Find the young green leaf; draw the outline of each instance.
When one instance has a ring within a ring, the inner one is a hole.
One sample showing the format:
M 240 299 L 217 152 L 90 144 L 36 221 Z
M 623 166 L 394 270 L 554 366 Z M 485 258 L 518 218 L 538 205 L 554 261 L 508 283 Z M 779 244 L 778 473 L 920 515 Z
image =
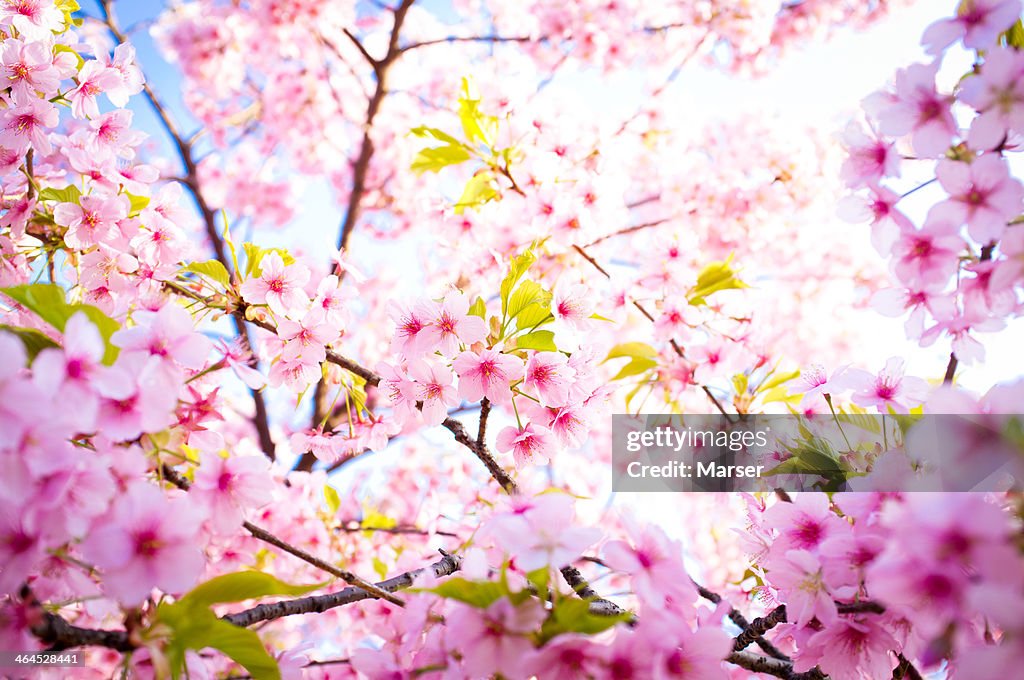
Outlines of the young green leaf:
M 81 192 L 77 186 L 73 185 L 69 185 L 63 189 L 49 187 L 41 189 L 38 195 L 39 201 L 56 201 L 64 203 L 78 203 L 81 195 Z
M 437 172 L 446 167 L 464 162 L 471 158 L 470 154 L 462 145 L 445 145 L 447 146 L 425 148 L 419 151 L 412 161 L 410 169 L 418 175 L 428 171 Z
M 558 348 L 554 341 L 554 332 L 545 330 L 538 330 L 518 337 L 516 340 L 516 349 L 529 349 L 541 351 L 558 351 Z
M 211 280 L 220 284 L 226 289 L 230 288 L 230 277 L 227 270 L 221 262 L 214 260 L 210 260 L 203 262 L 194 262 L 183 268 L 183 271 L 196 273 L 206 277 Z

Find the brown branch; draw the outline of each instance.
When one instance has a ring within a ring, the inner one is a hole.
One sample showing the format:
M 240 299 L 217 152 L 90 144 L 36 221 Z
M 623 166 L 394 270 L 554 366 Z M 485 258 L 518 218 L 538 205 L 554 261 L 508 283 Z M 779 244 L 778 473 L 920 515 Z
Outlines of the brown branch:
M 375 597 L 372 593 L 359 586 L 350 586 L 335 593 L 258 605 L 247 610 L 222 617 L 224 621 L 242 627 L 287 616 L 310 613 L 317 613 Z M 127 631 L 92 629 L 75 626 L 56 614 L 44 612 L 42 621 L 32 628 L 32 632 L 52 651 L 88 646 L 104 647 L 127 653 L 136 648 Z M 430 569 L 436 578 L 450 575 L 461 568 L 461 559 L 457 556 L 442 551 L 443 558 L 425 568 L 404 573 L 373 585 L 374 589 L 388 594 L 410 587 L 417 576 Z
M 307 552 L 284 541 L 268 531 L 248 521 L 244 521 L 242 525 L 252 536 L 264 542 L 274 546 L 292 555 L 367 592 L 367 596 L 378 597 L 400 606 L 404 606 L 404 601 L 381 589 L 350 572 L 329 563 Z M 187 491 L 192 484 L 168 465 L 162 465 L 161 470 L 164 479 L 180 489 Z
M 207 236 L 213 247 L 216 258 L 228 272 L 232 272 L 232 266 L 216 228 L 215 215 L 202 193 L 198 179 L 197 169 L 190 142 L 182 135 L 165 107 L 144 77 L 142 90 L 169 137 L 176 147 L 185 170 L 185 175 L 181 183 L 189 190 L 203 221 Z M 254 405 L 253 423 L 261 449 L 270 460 L 276 460 L 275 446 L 269 427 L 269 416 L 262 393 L 257 390 L 249 389 Z M 102 18 L 112 36 L 121 44 L 128 41 L 120 29 L 112 10 L 113 0 L 100 0 L 99 7 Z M 251 342 L 244 324 L 235 319 L 234 323 L 237 334 L 247 349 L 251 351 Z
M 754 641 L 764 652 L 778 660 L 788 661 L 789 657 L 781 651 L 765 638 L 758 636 Z M 743 630 L 749 629 L 751 625 L 744 616 L 740 612 L 730 605 L 728 616 L 733 623 Z M 700 596 L 715 604 L 720 604 L 724 599 L 716 593 L 699 584 L 695 583 L 697 589 Z
M 320 613 L 330 609 L 371 598 L 373 596 L 361 588 L 352 586 L 334 593 L 258 605 L 245 611 L 225 616 L 224 620 L 235 625 L 247 627 L 259 622 L 273 620 L 287 616 L 312 613 Z M 410 587 L 418 576 L 429 569 L 435 577 L 447 576 L 459 570 L 461 566 L 461 559 L 457 556 L 442 551 L 442 559 L 425 568 L 407 572 L 375 584 L 376 589 L 390 593 Z
M 806 672 L 800 673 L 794 672 L 792 662 L 762 656 L 741 651 L 732 653 L 724 660 L 752 672 L 768 674 L 786 680 L 824 680 L 828 677 L 816 668 Z
M 85 646 L 95 646 L 104 647 L 124 652 L 130 651 L 136 647 L 131 641 L 127 631 L 81 628 L 70 623 L 58 615 L 48 612 L 44 612 L 42 621 L 31 629 L 33 634 L 44 644 L 48 646 L 46 651 L 58 651 Z
M 763 636 L 770 630 L 780 623 L 786 622 L 786 612 L 785 605 L 781 605 L 770 612 L 767 616 L 755 618 L 739 635 L 734 638 L 733 651 L 740 652 Z
M 446 44 L 465 42 L 480 43 L 488 43 L 492 44 L 501 43 L 545 42 L 549 39 L 545 37 L 532 38 L 528 36 L 509 36 L 489 35 L 487 36 L 449 36 L 442 38 L 420 41 L 408 44 L 400 49 L 403 54 L 410 51 L 424 47 Z
M 366 181 L 370 162 L 374 152 L 372 137 L 372 126 L 387 93 L 387 76 L 391 65 L 397 60 L 401 53 L 398 43 L 400 31 L 409 10 L 415 0 L 403 0 L 394 12 L 394 19 L 387 52 L 383 59 L 375 61 L 367 55 L 373 65 L 377 81 L 374 92 L 368 103 L 363 136 L 358 156 L 353 166 L 353 181 L 348 203 L 338 240 L 338 249 L 345 249 L 361 212 L 363 198 L 366 190 Z

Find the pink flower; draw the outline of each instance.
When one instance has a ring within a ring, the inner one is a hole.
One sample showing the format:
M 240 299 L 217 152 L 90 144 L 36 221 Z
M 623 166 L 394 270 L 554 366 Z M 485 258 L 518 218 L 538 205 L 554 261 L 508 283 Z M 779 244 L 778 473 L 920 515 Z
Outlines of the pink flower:
M 768 573 L 771 584 L 778 589 L 782 601 L 786 604 L 788 620 L 800 626 L 805 626 L 814 618 L 825 625 L 831 624 L 839 616 L 833 597 L 825 583 L 821 564 L 815 555 L 805 550 L 789 550 L 783 555 L 768 560 Z
M 662 313 L 655 322 L 655 333 L 658 338 L 665 340 L 685 338 L 689 336 L 689 331 L 699 323 L 699 312 L 683 297 L 669 299 L 663 308 Z
M 68 410 L 67 415 L 79 432 L 90 432 L 94 429 L 99 403 L 95 383 L 102 370 L 102 360 L 105 350 L 105 344 L 97 328 L 84 313 L 78 312 L 68 320 L 64 330 L 63 349 L 44 349 L 36 358 L 33 364 L 33 379 L 48 394 L 60 393 L 61 397 L 75 404 L 75 408 Z
M 156 359 L 145 360 L 138 352 L 134 357 L 130 356 L 120 357 L 116 364 L 104 371 L 96 389 L 102 394 L 96 428 L 113 441 L 131 441 L 144 433 L 161 431 L 174 421 L 174 410 L 177 400 L 178 387 Z
M 331 324 L 327 323 L 322 308 L 314 307 L 302 317 L 301 323 L 285 318 L 278 320 L 278 336 L 285 341 L 281 356 L 287 362 L 301 361 L 307 363 L 320 363 L 326 359 L 326 345 L 337 339 L 339 330 Z
M 573 368 L 569 367 L 567 357 L 559 352 L 534 352 L 528 359 L 526 365 L 526 372 L 523 386 L 538 396 L 542 405 L 556 407 L 565 405 L 569 398 L 569 394 L 576 372 Z
M 847 186 L 854 189 L 866 185 L 874 185 L 886 177 L 899 176 L 900 159 L 894 148 L 893 143 L 882 139 L 872 130 L 866 134 L 859 124 L 851 122 L 844 131 L 842 140 L 848 154 L 839 174 Z
M 943 287 L 956 272 L 959 264 L 959 257 L 965 246 L 963 239 L 958 234 L 958 229 L 955 223 L 948 220 L 937 205 L 929 213 L 922 228 L 918 230 L 905 229 L 892 247 L 892 265 L 894 273 L 903 284 L 910 286 L 926 286 Z
M 447 418 L 449 408 L 457 406 L 459 402 L 456 389 L 452 383 L 453 375 L 447 367 L 438 363 L 429 363 L 421 359 L 415 359 L 409 363 L 409 374 L 415 384 L 416 400 L 422 402 L 422 410 L 424 422 L 429 425 L 438 425 Z
M 550 431 L 543 427 L 530 423 L 522 427 L 510 426 L 503 429 L 496 438 L 496 448 L 502 452 L 512 451 L 516 467 L 520 468 L 528 464 L 540 464 L 548 462 L 555 449 L 555 441 Z
M 396 435 L 401 430 L 401 426 L 393 418 L 377 417 L 371 417 L 368 421 L 364 421 L 361 426 L 362 432 L 360 433 L 366 449 L 375 452 L 383 451 L 388 445 L 392 436 Z
M 880 254 L 887 255 L 902 231 L 913 230 L 913 223 L 899 210 L 895 207 L 902 197 L 898 194 L 886 188 L 870 184 L 867 195 L 856 194 L 845 197 L 839 203 L 838 216 L 851 223 L 870 221 L 872 229 L 872 244 Z
M 155 312 L 141 311 L 134 313 L 135 326 L 117 331 L 111 336 L 111 342 L 123 349 L 126 357 L 135 354 L 144 357 L 157 357 L 163 361 L 170 361 L 189 369 L 196 370 L 202 369 L 212 348 L 211 340 L 194 330 L 192 316 L 183 308 L 171 301 Z
M 804 644 L 794 663 L 794 670 L 801 673 L 809 671 L 817 665 L 834 680 L 860 680 L 864 678 L 877 678 L 890 677 L 895 664 L 890 652 L 900 648 L 900 644 L 879 620 L 875 614 L 853 618 L 842 617 L 811 635 Z
M 481 528 L 481 535 L 492 537 L 496 545 L 513 558 L 515 567 L 526 573 L 548 566 L 558 567 L 571 563 L 600 538 L 601 532 L 594 528 L 574 526 L 575 512 L 572 496 L 561 493 L 546 493 L 527 500 L 514 498 L 512 511 L 494 514 Z
M 428 334 L 424 331 L 428 328 L 431 319 L 436 313 L 433 308 L 433 303 L 426 301 L 421 301 L 411 306 L 406 306 L 396 302 L 389 302 L 387 311 L 389 316 L 396 325 L 395 335 L 391 343 L 391 351 L 407 358 L 418 356 L 427 351 L 427 342 Z
M 979 310 L 973 309 L 966 309 L 950 317 L 937 320 L 935 324 L 925 329 L 920 338 L 921 347 L 929 347 L 942 335 L 949 335 L 952 339 L 952 349 L 961 364 L 969 364 L 983 359 L 985 353 L 984 348 L 979 341 L 972 336 L 973 331 L 996 331 L 1001 329 L 1006 325 L 1003 320 L 996 318 L 989 318 Z
M 204 568 L 204 556 L 196 546 L 195 526 L 199 519 L 193 505 L 184 497 L 169 501 L 159 489 L 142 481 L 133 484 L 115 503 L 108 521 L 99 525 L 83 542 L 82 547 L 85 558 L 104 571 L 104 589 L 125 606 L 139 606 L 155 587 L 172 594 L 180 593 L 194 584 Z
M 243 283 L 240 289 L 243 299 L 251 304 L 266 304 L 275 314 L 286 315 L 293 310 L 305 308 L 309 305 L 309 299 L 303 289 L 310 276 L 310 269 L 298 263 L 286 266 L 278 252 L 268 252 L 261 261 L 261 271 L 258 276 L 250 278 Z
M 121 108 L 127 105 L 130 96 L 137 94 L 143 90 L 144 80 L 141 70 L 135 63 L 135 47 L 124 43 L 116 46 L 111 55 L 105 54 L 101 56 L 104 64 L 111 70 L 117 73 L 120 81 L 117 85 L 106 88 L 107 97 L 114 106 Z
M 122 196 L 83 195 L 79 199 L 79 204 L 71 203 L 60 203 L 54 209 L 54 219 L 56 223 L 68 228 L 64 236 L 64 240 L 68 247 L 76 249 L 85 249 L 103 242 L 109 241 L 119 236 L 118 223 L 127 217 L 129 209 L 128 200 Z
M 918 285 L 906 288 L 891 288 L 879 290 L 872 298 L 872 307 L 881 314 L 891 317 L 898 317 L 910 310 L 910 314 L 905 324 L 905 330 L 908 336 L 913 339 L 919 338 L 923 332 L 927 315 L 937 318 L 950 318 L 956 315 L 955 297 L 942 291 L 945 286 L 946 280 L 940 283 L 932 286 Z
M 195 498 L 208 509 L 211 524 L 218 533 L 227 534 L 238 530 L 246 516 L 247 511 L 261 507 L 272 501 L 275 484 L 270 475 L 269 462 L 264 456 L 233 456 L 225 458 L 216 453 L 203 453 L 189 495 Z
M 453 361 L 453 368 L 459 377 L 459 394 L 462 399 L 471 402 L 480 401 L 484 396 L 494 402 L 503 403 L 508 400 L 508 387 L 510 383 L 521 378 L 523 374 L 523 361 L 517 357 L 502 353 L 494 349 L 484 349 L 478 354 L 468 350 L 463 352 Z
M 72 113 L 76 118 L 95 118 L 100 114 L 96 97 L 107 89 L 116 87 L 121 84 L 121 79 L 119 74 L 96 60 L 91 60 L 86 62 L 79 72 L 78 77 L 78 85 L 67 96 L 71 103 Z
M 965 47 L 977 50 L 985 50 L 994 45 L 1000 33 L 1006 30 L 1017 20 L 1021 12 L 1021 0 L 966 0 L 959 4 L 956 17 L 942 19 L 930 25 L 923 34 L 922 44 L 930 55 L 938 55 L 956 40 L 962 38 Z
M 604 559 L 610 568 L 630 574 L 632 589 L 644 604 L 659 610 L 671 603 L 678 607 L 688 605 L 695 601 L 697 594 L 696 588 L 687 576 L 683 560 L 683 548 L 677 541 L 670 539 L 659 526 L 640 527 L 627 518 L 626 525 L 632 542 L 618 540 L 607 543 L 604 547 Z
M 571 352 L 577 349 L 586 332 L 592 327 L 593 321 L 591 317 L 594 313 L 594 292 L 582 283 L 564 285 L 560 283 L 555 286 L 550 307 L 554 320 L 553 328 L 560 345 Z
M 52 0 L 3 0 L 0 4 L 0 25 L 8 25 L 14 27 L 25 38 L 31 40 L 44 40 L 52 37 L 52 32 L 60 32 L 64 25 L 64 18 L 62 12 L 57 8 Z
M 801 371 L 801 375 L 795 384 L 795 388 L 804 393 L 801 402 L 801 408 L 805 408 L 819 396 L 838 394 L 848 388 L 844 378 L 847 367 L 843 366 L 835 370 L 830 378 L 822 365 L 818 364 L 812 364 Z
M 59 114 L 55 106 L 48 101 L 29 95 L 20 102 L 18 96 L 13 97 L 15 105 L 3 111 L 0 117 L 0 146 L 20 152 L 25 152 L 31 145 L 39 155 L 47 155 L 53 150 L 48 137 L 49 131 L 59 123 Z
M 880 373 L 874 376 L 865 371 L 857 369 L 849 371 L 850 381 L 854 391 L 851 400 L 863 407 L 874 406 L 881 413 L 888 413 L 890 408 L 897 413 L 908 413 L 910 409 L 922 403 L 928 395 L 928 383 L 921 378 L 904 376 L 904 361 L 896 356 L 889 359 Z
M 0 591 L 7 593 L 16 592 L 22 585 L 30 573 L 44 556 L 44 545 L 33 523 L 25 518 L 19 508 L 8 506 L 6 502 L 0 504 L 0 562 L 3 566 L 0 570 Z
M 827 495 L 820 493 L 802 493 L 794 496 L 792 503 L 780 502 L 775 504 L 764 513 L 763 520 L 764 526 L 777 530 L 779 534 L 773 543 L 772 550 L 781 554 L 793 549 L 816 551 L 823 542 L 841 532 L 845 526 L 843 521 L 830 509 Z
M 305 432 L 297 432 L 292 435 L 289 442 L 294 453 L 299 454 L 310 452 L 320 461 L 330 464 L 337 462 L 341 456 L 340 438 L 336 437 L 334 432 L 317 429 Z
M 938 205 L 934 209 L 945 220 L 957 224 L 967 223 L 970 236 L 984 245 L 1001 237 L 1008 222 L 1019 215 L 1024 209 L 1024 188 L 1019 181 L 1010 176 L 1006 162 L 997 154 L 987 153 L 978 157 L 970 164 L 946 159 L 940 160 L 935 171 L 942 187 L 950 194 L 950 199 Z
M 143 141 L 147 135 L 140 131 L 132 129 L 133 112 L 125 109 L 119 109 L 102 115 L 91 121 L 89 125 L 92 132 L 92 145 L 99 150 L 107 150 L 125 158 L 133 158 L 135 154 L 134 147 Z M 151 229 L 155 225 L 147 224 Z M 151 202 L 147 209 L 153 207 Z
M 429 349 L 439 351 L 445 356 L 453 356 L 460 348 L 460 344 L 467 347 L 483 340 L 487 337 L 488 331 L 485 321 L 479 317 L 468 314 L 469 302 L 465 295 L 456 292 L 449 294 L 429 318 L 429 325 L 423 330 L 424 342 Z
M 357 295 L 351 287 L 341 288 L 339 278 L 335 275 L 329 275 L 320 281 L 317 287 L 316 295 L 313 302 L 313 306 L 323 311 L 326 322 L 340 330 L 346 323 L 349 302 Z
M 911 135 L 912 146 L 919 156 L 930 158 L 939 156 L 948 150 L 958 130 L 950 108 L 952 98 L 947 95 L 941 95 L 936 91 L 935 78 L 939 65 L 937 61 L 929 65 L 915 64 L 898 71 L 895 78 L 895 92 L 877 94 L 866 101 L 865 106 L 874 113 L 881 133 L 891 136 Z
M 1010 131 L 1024 131 L 1024 54 L 1015 49 L 996 47 L 986 53 L 980 73 L 964 80 L 960 99 L 981 113 L 971 124 L 968 141 L 973 149 L 988 150 L 996 147 L 1006 138 Z
M 0 58 L 5 76 L 5 81 L 17 95 L 34 97 L 37 90 L 42 92 L 48 98 L 57 93 L 61 76 L 53 65 L 52 54 L 44 42 L 25 42 L 12 38 L 4 41 Z
M 530 597 L 516 607 L 504 596 L 483 610 L 460 604 L 446 617 L 446 626 L 452 634 L 448 638 L 462 657 L 462 669 L 467 677 L 488 677 L 499 674 L 512 680 L 526 677 L 524 665 L 534 653 L 534 645 L 530 635 L 538 630 L 546 615 L 538 600 Z

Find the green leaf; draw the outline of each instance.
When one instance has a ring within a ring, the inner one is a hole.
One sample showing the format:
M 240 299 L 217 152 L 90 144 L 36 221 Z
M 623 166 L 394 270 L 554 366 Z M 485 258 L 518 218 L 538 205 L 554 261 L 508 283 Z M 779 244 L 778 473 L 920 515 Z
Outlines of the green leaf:
M 308 585 L 294 585 L 286 583 L 267 573 L 249 570 L 232 573 L 216 577 L 199 585 L 181 598 L 175 605 L 178 606 L 202 609 L 216 603 L 235 602 L 273 595 L 286 595 L 295 596 L 302 595 L 322 587 L 323 583 Z
M 129 217 L 136 217 L 148 206 L 151 200 L 150 197 L 134 195 L 126 192 L 126 196 L 128 197 L 130 204 Z
M 49 187 L 41 189 L 38 195 L 38 200 L 43 201 L 56 201 L 64 203 L 79 203 L 81 192 L 76 185 L 69 185 L 63 189 Z
M 515 318 L 528 307 L 532 305 L 541 305 L 546 307 L 550 304 L 552 297 L 551 293 L 547 291 L 538 283 L 528 280 L 524 280 L 515 290 L 510 297 L 506 311 L 508 318 Z
M 507 307 L 510 294 L 518 281 L 528 270 L 537 258 L 533 251 L 533 244 L 519 256 L 513 256 L 510 260 L 510 265 L 509 272 L 502 281 L 500 285 L 500 293 L 503 314 L 507 314 Z
M 519 330 L 526 330 L 533 329 L 554 321 L 554 317 L 550 311 L 550 301 L 542 303 L 538 302 L 528 305 L 515 315 L 516 321 L 516 328 Z
M 180 677 L 185 666 L 185 652 L 190 649 L 198 651 L 209 647 L 220 651 L 245 668 L 254 679 L 280 680 L 280 670 L 276 661 L 267 651 L 256 632 L 249 629 L 231 624 L 218 618 L 209 609 L 194 612 L 175 603 L 171 605 L 161 605 L 158 610 L 158 619 L 169 626 L 173 632 L 167 651 L 173 677 Z
M 463 144 L 458 139 L 439 129 L 425 126 L 419 126 L 409 131 L 415 136 L 423 138 L 431 137 L 439 141 L 444 142 L 449 145 L 458 146 Z
M 431 592 L 448 599 L 453 599 L 478 608 L 486 608 L 498 600 L 509 594 L 507 586 L 501 582 L 489 581 L 473 581 L 460 577 L 453 577 L 433 588 L 422 589 L 422 592 Z
M 546 600 L 548 596 L 549 585 L 550 581 L 550 569 L 547 567 L 543 567 L 527 573 L 526 576 L 528 582 L 532 584 L 536 590 L 539 597 Z
M 324 485 L 324 495 L 329 510 L 332 516 L 337 514 L 340 508 L 340 497 L 336 489 L 329 485 Z
M 486 314 L 486 304 L 482 298 L 478 296 L 469 309 L 468 314 L 476 316 L 480 318 L 485 318 Z
M 556 601 L 547 620 L 542 624 L 541 637 L 545 642 L 558 635 L 566 633 L 577 633 L 587 635 L 595 635 L 631 618 L 629 613 L 609 616 L 594 614 L 590 612 L 588 600 L 566 597 Z
M 657 361 L 653 359 L 642 357 L 637 357 L 632 359 L 624 366 L 620 370 L 612 379 L 613 381 L 640 374 L 645 372 L 657 366 Z
M 500 195 L 496 187 L 493 173 L 489 171 L 482 171 L 475 174 L 467 183 L 461 196 L 455 205 L 454 210 L 456 214 L 463 214 L 466 208 L 475 208 L 496 198 Z
M 120 350 L 110 343 L 110 337 L 121 327 L 119 323 L 109 317 L 96 307 L 90 305 L 66 303 L 63 289 L 54 284 L 33 284 L 2 288 L 0 291 L 36 314 L 44 321 L 62 333 L 67 322 L 75 313 L 82 312 L 97 328 L 106 345 L 103 362 L 106 366 L 113 364 Z
M 447 145 L 446 146 L 425 148 L 419 151 L 412 161 L 410 168 L 414 173 L 421 174 L 428 171 L 437 172 L 446 167 L 464 162 L 471 158 L 470 154 L 463 146 Z
M 800 370 L 793 370 L 793 371 L 775 374 L 776 373 L 769 374 L 769 378 L 759 386 L 758 391 L 760 392 L 770 390 L 794 379 L 798 378 L 800 375 Z
M 43 333 L 36 329 L 0 324 L 0 329 L 18 336 L 24 346 L 30 362 L 44 349 L 60 347 L 57 343 Z
M 1008 45 L 1017 49 L 1024 49 L 1024 25 L 1019 18 L 1018 21 L 1005 33 L 1006 41 Z
M 368 505 L 364 505 L 363 510 L 363 516 L 360 524 L 365 530 L 362 535 L 369 537 L 373 535 L 373 530 L 380 529 L 392 529 L 398 525 L 397 520 L 382 513 L 378 509 Z
M 733 376 L 732 381 L 734 389 L 737 395 L 741 395 L 746 394 L 749 383 L 749 377 L 745 374 L 741 373 Z
M 553 339 L 555 334 L 551 331 L 543 330 L 538 330 L 518 337 L 516 341 L 516 349 L 529 349 L 541 351 L 558 351 L 558 348 Z
M 645 343 L 639 342 L 628 342 L 614 346 L 609 352 L 603 362 L 620 357 L 643 358 L 653 358 L 658 355 L 658 351 L 653 347 Z
M 705 304 L 708 296 L 716 292 L 729 289 L 739 289 L 749 287 L 736 276 L 736 272 L 731 266 L 731 254 L 726 260 L 713 262 L 705 267 L 698 276 L 697 283 L 690 294 L 689 301 L 690 305 L 698 305 Z
M 204 635 L 202 641 L 206 647 L 217 649 L 245 668 L 254 679 L 280 680 L 280 671 L 277 661 L 269 654 L 256 632 L 234 625 L 222 620 L 214 618 Z
M 466 137 L 471 143 L 480 143 L 491 149 L 497 135 L 498 119 L 484 114 L 479 110 L 480 98 L 475 94 L 475 89 L 468 78 L 462 78 L 462 94 L 459 100 L 458 114 Z
M 382 560 L 375 555 L 372 560 L 373 567 L 375 572 L 382 581 L 387 578 L 388 569 L 386 564 Z
M 183 268 L 183 271 L 196 273 L 206 277 L 211 280 L 220 284 L 226 289 L 230 288 L 230 277 L 228 272 L 222 263 L 216 260 L 210 260 L 203 262 L 194 262 Z

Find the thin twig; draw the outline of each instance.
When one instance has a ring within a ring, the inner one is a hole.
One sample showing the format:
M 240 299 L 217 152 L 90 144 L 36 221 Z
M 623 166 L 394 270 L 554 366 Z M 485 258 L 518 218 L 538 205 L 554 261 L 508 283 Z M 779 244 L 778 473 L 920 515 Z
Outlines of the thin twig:
M 251 535 L 292 555 L 367 592 L 367 596 L 377 597 L 388 601 L 399 606 L 404 606 L 404 601 L 368 582 L 349 571 L 342 569 L 284 541 L 268 531 L 248 521 L 244 521 L 242 525 Z M 161 470 L 164 479 L 180 489 L 187 491 L 191 486 L 190 482 L 168 465 L 162 465 Z

